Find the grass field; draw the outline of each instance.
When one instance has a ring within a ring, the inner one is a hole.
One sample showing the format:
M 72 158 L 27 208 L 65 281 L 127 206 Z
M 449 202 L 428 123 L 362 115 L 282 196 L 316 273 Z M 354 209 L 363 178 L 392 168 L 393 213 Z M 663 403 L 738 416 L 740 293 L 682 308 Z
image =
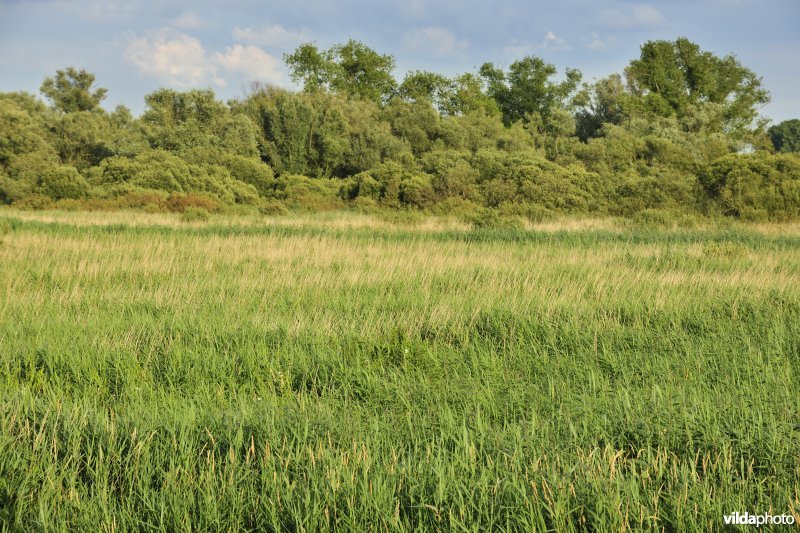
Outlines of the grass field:
M 565 221 L 515 230 L 473 230 L 457 222 L 427 219 L 408 224 L 349 214 L 263 219 L 218 219 L 188 224 L 173 216 L 136 214 L 35 213 L 7 210 L 0 212 L 0 524 L 2 530 L 433 530 L 706 530 L 723 528 L 722 516 L 733 511 L 800 515 L 800 225 L 683 229 L 637 229 L 613 220 Z

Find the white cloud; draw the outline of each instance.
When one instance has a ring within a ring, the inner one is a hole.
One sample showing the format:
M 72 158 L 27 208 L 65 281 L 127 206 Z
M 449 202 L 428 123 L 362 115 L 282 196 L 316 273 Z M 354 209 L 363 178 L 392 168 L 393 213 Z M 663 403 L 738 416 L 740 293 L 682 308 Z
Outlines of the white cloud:
M 437 56 L 448 56 L 467 48 L 469 43 L 465 40 L 459 40 L 452 32 L 445 28 L 439 27 L 427 27 L 423 28 L 417 28 L 407 31 L 404 35 L 403 40 L 404 46 L 408 49 L 427 52 L 431 53 Z
M 569 46 L 564 39 L 554 34 L 552 31 L 548 31 L 541 46 L 542 49 L 557 50 L 567 50 L 571 48 Z
M 557 51 L 570 50 L 571 46 L 562 38 L 557 35 L 552 31 L 548 31 L 540 42 L 534 43 L 526 43 L 515 40 L 503 49 L 505 53 L 513 57 L 520 57 L 538 53 L 542 51 Z
M 597 19 L 603 27 L 611 29 L 636 30 L 645 30 L 654 29 L 662 26 L 665 21 L 664 17 L 655 7 L 648 5 L 636 5 L 629 11 L 625 12 L 617 10 L 607 10 L 600 13 Z
M 126 58 L 136 66 L 139 73 L 159 80 L 170 85 L 180 87 L 189 87 L 198 85 L 206 82 L 210 79 L 219 85 L 225 85 L 224 81 L 216 75 L 216 69 L 210 64 L 200 41 L 194 37 L 165 28 L 148 35 L 134 38 L 129 42 L 125 54 Z
M 280 64 L 278 60 L 257 46 L 237 44 L 226 49 L 225 53 L 215 53 L 210 56 L 210 62 L 225 71 L 232 73 L 239 73 L 245 75 L 249 80 L 276 83 L 280 81 L 283 75 L 279 69 Z
M 254 80 L 274 83 L 280 81 L 282 74 L 278 68 L 279 63 L 276 59 L 256 46 L 235 45 L 227 48 L 224 53 L 218 52 L 208 55 L 198 38 L 167 28 L 163 28 L 149 34 L 132 38 L 129 42 L 125 52 L 125 57 L 134 64 L 141 75 L 152 77 L 167 85 L 179 88 L 197 87 L 211 83 L 221 87 L 227 86 L 226 74 L 245 76 L 249 80 Z
M 235 41 L 240 42 L 257 45 L 268 46 L 290 46 L 298 44 L 307 39 L 305 30 L 297 31 L 288 30 L 280 25 L 277 24 L 273 25 L 268 25 L 261 28 L 242 27 L 236 26 L 231 33 Z
M 175 18 L 172 22 L 172 26 L 183 29 L 200 29 L 207 25 L 205 22 L 193 12 L 188 11 Z
M 601 37 L 597 32 L 592 32 L 587 40 L 586 44 L 586 48 L 593 50 L 603 50 L 617 44 L 619 40 L 616 36 L 610 35 L 606 37 Z

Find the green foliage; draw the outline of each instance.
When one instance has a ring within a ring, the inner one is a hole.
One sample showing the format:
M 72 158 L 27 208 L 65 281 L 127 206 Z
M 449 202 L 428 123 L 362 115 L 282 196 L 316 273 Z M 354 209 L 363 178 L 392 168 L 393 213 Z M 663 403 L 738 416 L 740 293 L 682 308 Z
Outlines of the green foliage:
M 498 150 L 483 150 L 476 153 L 475 162 L 481 191 L 487 206 L 498 208 L 505 207 L 507 212 L 524 212 L 524 209 L 510 210 L 511 203 L 529 207 L 537 206 L 548 211 L 566 212 L 605 212 L 607 205 L 605 184 L 597 173 L 588 172 L 581 166 L 575 165 L 563 167 L 547 160 L 534 152 L 522 152 L 510 155 Z
M 42 114 L 44 110 L 36 105 L 36 100 L 31 96 L 24 93 L 6 93 L 0 95 L 0 168 L 7 167 L 14 155 L 38 152 L 54 154 L 54 150 L 48 142 L 48 133 L 43 120 Z
M 69 198 L 74 199 L 81 198 L 87 195 L 89 191 L 89 186 L 85 179 L 74 167 L 60 164 L 57 157 L 53 154 L 42 151 L 13 156 L 8 169 L 9 173 L 8 177 L 0 179 L 0 196 L 7 202 L 16 202 L 31 194 L 48 197 L 55 200 Z
M 574 69 L 567 69 L 564 81 L 557 83 L 550 79 L 558 73 L 555 67 L 534 56 L 530 56 L 514 62 L 510 66 L 507 73 L 489 63 L 482 64 L 480 74 L 487 84 L 487 92 L 496 102 L 503 115 L 503 120 L 507 125 L 519 120 L 531 121 L 540 120 L 545 128 L 549 125 L 554 113 L 560 109 L 571 109 L 582 76 L 580 72 Z
M 200 165 L 188 163 L 183 159 L 163 150 L 148 150 L 132 158 L 121 156 L 115 156 L 105 160 L 89 174 L 89 179 L 97 194 L 104 196 L 115 196 L 138 190 L 154 190 L 179 193 L 197 193 L 209 195 L 224 203 L 257 204 L 259 196 L 257 189 L 252 185 L 235 179 L 226 167 L 214 164 Z M 260 184 L 266 190 L 270 188 L 272 181 L 267 174 L 262 176 L 256 175 L 251 177 L 256 184 Z M 231 156 L 236 163 L 244 162 L 236 156 Z
M 430 150 L 439 133 L 440 116 L 432 106 L 429 100 L 421 98 L 410 102 L 403 101 L 399 99 L 394 99 L 382 110 L 382 118 L 389 123 L 392 133 L 397 137 L 407 142 L 413 154 L 418 156 Z
M 48 136 L 52 147 L 56 150 L 62 162 L 83 171 L 98 164 L 104 159 L 115 154 L 111 144 L 114 137 L 114 127 L 108 116 L 96 112 L 82 111 L 77 111 L 50 119 Z
M 580 109 L 576 114 L 578 136 L 585 141 L 598 135 L 604 124 L 620 125 L 630 113 L 630 96 L 626 93 L 622 78 L 619 74 L 614 74 L 606 78 L 600 80 L 592 85 L 589 103 L 584 109 Z
M 86 196 L 89 190 L 89 185 L 83 176 L 73 167 L 65 165 L 55 165 L 46 168 L 40 173 L 36 182 L 38 191 L 56 200 L 61 199 L 78 199 Z
M 800 119 L 790 119 L 782 122 L 769 128 L 768 133 L 775 150 L 779 152 L 800 152 Z
M 431 182 L 430 176 L 423 174 L 416 174 L 401 182 L 399 190 L 398 198 L 403 204 L 418 208 L 424 208 L 429 207 L 434 204 L 437 194 L 435 189 Z
M 209 220 L 210 216 L 209 212 L 205 209 L 201 207 L 188 207 L 182 212 L 181 219 L 186 222 L 200 222 Z
M 146 109 L 141 119 L 146 129 L 152 147 L 180 153 L 200 147 L 210 147 L 244 157 L 254 157 L 258 156 L 257 135 L 257 127 L 244 115 L 233 115 L 225 104 L 217 100 L 211 90 L 195 90 L 184 92 L 179 92 L 169 89 L 161 89 L 145 97 Z
M 478 173 L 471 165 L 468 158 L 468 154 L 451 150 L 437 150 L 426 154 L 422 161 L 422 169 L 431 175 L 431 182 L 437 197 L 441 199 L 449 197 L 459 197 L 476 201 L 480 196 L 477 185 Z
M 410 71 L 398 86 L 393 77 L 394 59 L 352 39 L 323 50 L 307 42 L 285 57 L 293 79 L 305 85 L 299 93 L 254 82 L 248 95 L 224 104 L 209 90 L 179 91 L 161 88 L 145 96 L 145 113 L 137 119 L 122 105 L 109 114 L 99 107 L 105 90 L 93 88 L 93 74 L 68 68 L 43 83 L 42 91 L 52 107 L 25 93 L 0 94 L 0 203 L 19 203 L 31 196 L 30 206 L 43 206 L 42 197 L 70 209 L 125 207 L 135 195 L 199 194 L 226 205 L 252 205 L 277 214 L 287 209 L 327 210 L 345 206 L 376 213 L 381 209 L 424 210 L 443 213 L 449 208 L 475 211 L 486 218 L 543 220 L 560 213 L 612 214 L 633 217 L 642 212 L 725 214 L 742 218 L 790 219 L 794 217 L 792 165 L 767 163 L 748 166 L 736 191 L 700 184 L 720 181 L 718 174 L 740 175 L 739 170 L 725 171 L 734 153 L 758 150 L 794 151 L 798 120 L 771 127 L 756 112 L 769 98 L 758 77 L 731 56 L 719 57 L 684 39 L 647 42 L 623 74 L 613 74 L 587 86 L 576 69 L 567 69 L 561 77 L 556 67 L 533 55 L 513 62 L 506 70 L 485 62 L 478 71 L 448 77 L 431 71 Z M 160 202 L 140 205 L 134 201 L 130 207 L 163 210 Z M 765 190 L 739 190 L 762 185 Z
M 700 49 L 698 45 L 684 38 L 680 38 L 675 41 L 650 41 L 642 45 L 640 58 L 632 61 L 625 72 L 633 94 L 649 99 L 647 107 L 655 114 L 675 113 L 679 117 L 686 115 L 693 106 L 715 105 L 722 107 L 721 122 L 726 130 L 740 135 L 750 128 L 757 116 L 758 107 L 769 101 L 769 94 L 761 85 L 762 80 L 732 56 L 721 58 Z
M 100 103 L 105 97 L 108 90 L 101 88 L 93 89 L 95 75 L 83 69 L 79 70 L 72 67 L 62 70 L 58 70 L 55 77 L 45 79 L 42 84 L 40 90 L 50 101 L 54 109 L 65 113 L 82 112 L 92 112 L 100 110 Z
M 444 113 L 451 88 L 452 81 L 444 76 L 437 73 L 426 71 L 414 71 L 408 73 L 397 89 L 397 95 L 405 101 L 416 102 L 421 100 L 431 102 L 440 113 Z
M 782 154 L 774 155 L 764 152 L 758 152 L 753 154 L 733 154 L 720 159 L 711 164 L 706 171 L 701 174 L 700 180 L 708 194 L 723 213 L 747 220 L 770 220 L 781 221 L 795 219 L 800 215 L 800 157 L 793 154 Z
M 361 42 L 350 39 L 346 43 L 333 45 L 329 50 L 319 51 L 313 43 L 301 44 L 292 54 L 283 56 L 290 70 L 292 79 L 297 82 L 302 81 L 306 91 L 312 92 L 321 87 L 326 87 L 336 92 L 355 98 L 369 100 L 378 103 L 386 100 L 395 90 L 396 84 L 392 74 L 395 64 L 394 58 L 390 55 L 381 55 Z
M 344 206 L 340 198 L 340 182 L 337 180 L 320 178 L 315 180 L 305 176 L 286 174 L 278 177 L 274 194 L 274 198 L 281 200 L 289 207 L 306 211 L 324 211 L 340 209 Z

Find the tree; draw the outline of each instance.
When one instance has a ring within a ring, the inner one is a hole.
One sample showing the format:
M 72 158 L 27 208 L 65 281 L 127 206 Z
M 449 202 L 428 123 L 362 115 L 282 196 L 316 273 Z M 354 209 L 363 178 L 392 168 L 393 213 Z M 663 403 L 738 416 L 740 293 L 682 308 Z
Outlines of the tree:
M 312 43 L 303 43 L 291 54 L 284 55 L 284 59 L 290 69 L 291 77 L 295 82 L 302 81 L 307 91 L 314 91 L 322 87 L 341 93 L 353 98 L 369 100 L 379 103 L 386 101 L 395 90 L 397 84 L 392 74 L 395 64 L 394 56 L 388 55 L 381 55 L 361 42 L 351 39 L 343 44 L 336 44 L 327 50 L 321 51 Z
M 617 73 L 596 82 L 591 88 L 591 98 L 587 107 L 577 113 L 577 132 L 580 139 L 584 141 L 597 135 L 604 124 L 620 124 L 626 116 L 626 103 L 627 95 L 621 76 Z
M 37 109 L 35 100 L 32 96 L 21 93 L 11 93 L 9 94 L 0 94 L 0 169 L 8 165 L 15 155 L 35 152 L 40 153 L 46 152 L 55 154 L 53 148 L 48 144 L 47 137 L 48 132 L 44 124 L 42 109 Z
M 199 146 L 212 146 L 234 154 L 246 157 L 258 157 L 256 126 L 245 115 L 234 115 L 225 104 L 217 100 L 212 90 L 195 90 L 180 92 L 169 89 L 160 89 L 145 96 L 146 108 L 141 120 L 148 129 L 151 144 L 156 148 L 179 151 L 192 149 Z
M 411 102 L 417 102 L 423 100 L 432 104 L 440 113 L 444 114 L 447 101 L 452 91 L 452 82 L 445 76 L 435 73 L 427 71 L 414 71 L 408 73 L 400 85 L 397 90 L 397 96 L 404 100 Z
M 423 152 L 428 151 L 439 130 L 440 117 L 427 99 L 423 97 L 417 100 L 409 102 L 394 98 L 382 111 L 382 118 L 388 121 L 394 135 L 406 141 L 414 154 L 419 156 Z
M 534 56 L 530 56 L 514 62 L 506 73 L 489 62 L 480 67 L 480 74 L 487 84 L 488 93 L 497 103 L 507 125 L 520 120 L 528 121 L 537 114 L 545 124 L 555 109 L 571 110 L 575 103 L 574 98 L 582 77 L 581 73 L 574 69 L 566 69 L 566 79 L 558 84 L 550 79 L 558 73 L 555 67 Z
M 103 88 L 92 89 L 95 79 L 95 75 L 83 69 L 79 70 L 69 66 L 66 70 L 58 70 L 55 77 L 45 79 L 40 87 L 40 91 L 51 103 L 54 108 L 65 113 L 84 111 L 97 111 L 101 101 L 105 98 L 107 90 Z
M 800 152 L 800 119 L 790 119 L 782 122 L 769 128 L 768 133 L 774 147 L 777 152 Z
M 490 116 L 498 116 L 500 112 L 497 104 L 493 98 L 485 92 L 484 84 L 480 77 L 470 73 L 465 73 L 452 79 L 443 104 L 443 114 L 449 116 L 460 116 L 478 111 Z
M 649 41 L 642 46 L 640 58 L 632 61 L 626 70 L 628 86 L 632 93 L 644 99 L 650 111 L 664 116 L 672 114 L 682 117 L 695 111 L 697 107 L 708 105 L 721 106 L 721 126 L 726 132 L 740 136 L 751 130 L 758 115 L 758 107 L 769 102 L 769 94 L 761 85 L 762 79 L 741 64 L 731 54 L 722 58 L 701 49 L 686 38 L 680 38 L 675 41 Z
M 284 60 L 290 70 L 290 75 L 293 81 L 297 82 L 302 81 L 306 92 L 312 92 L 328 84 L 330 80 L 332 67 L 329 60 L 322 51 L 321 53 L 314 43 L 303 43 L 297 47 L 292 54 L 284 54 Z

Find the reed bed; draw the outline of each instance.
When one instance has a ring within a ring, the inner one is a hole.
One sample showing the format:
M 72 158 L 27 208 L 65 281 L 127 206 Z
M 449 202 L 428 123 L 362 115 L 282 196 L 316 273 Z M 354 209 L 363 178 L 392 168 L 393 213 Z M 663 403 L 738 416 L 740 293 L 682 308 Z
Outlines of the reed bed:
M 521 229 L 474 230 L 454 220 L 420 219 L 407 223 L 345 213 L 282 218 L 218 217 L 190 224 L 175 216 L 120 213 L 41 213 L 0 211 L 0 530 L 215 530 L 292 531 L 341 530 L 596 531 L 619 530 L 690 531 L 721 530 L 723 514 L 746 511 L 800 516 L 800 229 L 795 225 L 643 229 L 613 220 L 547 222 Z

